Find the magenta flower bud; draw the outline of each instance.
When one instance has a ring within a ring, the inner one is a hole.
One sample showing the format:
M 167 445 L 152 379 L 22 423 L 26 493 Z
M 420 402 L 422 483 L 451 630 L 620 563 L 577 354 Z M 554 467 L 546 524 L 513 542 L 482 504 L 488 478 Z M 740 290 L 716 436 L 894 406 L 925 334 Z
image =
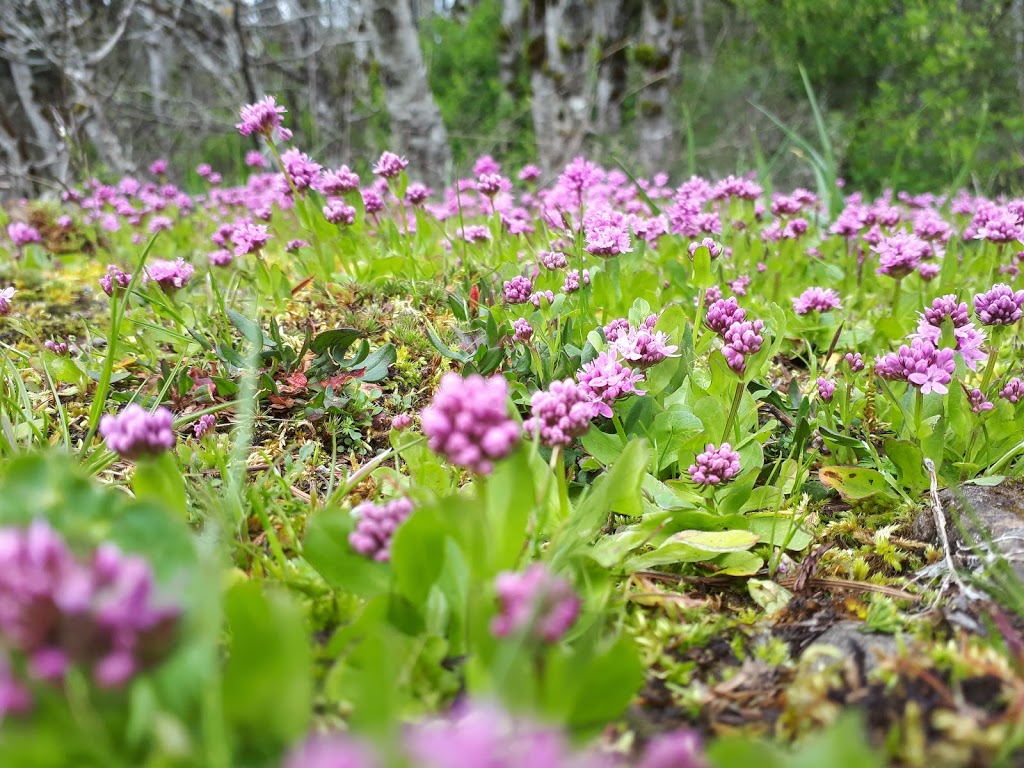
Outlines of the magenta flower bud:
M 301 192 L 311 187 L 315 188 L 318 183 L 322 169 L 320 165 L 311 160 L 308 155 L 293 147 L 284 152 L 281 156 L 281 161 L 287 175 L 291 180 L 297 191 Z
M 976 414 L 989 411 L 994 408 L 994 404 L 986 399 L 985 395 L 979 388 L 969 389 L 964 385 L 964 390 L 966 394 L 972 410 Z
M 433 193 L 432 189 L 423 184 L 418 182 L 414 182 L 407 188 L 405 200 L 411 205 L 415 207 L 422 205 L 428 200 Z
M 880 267 L 875 270 L 879 274 L 901 279 L 917 269 L 921 261 L 930 255 L 930 249 L 928 243 L 915 235 L 902 233 L 887 238 L 883 237 L 880 242 L 871 249 L 879 254 Z
M 924 395 L 933 391 L 941 394 L 949 392 L 946 386 L 950 381 L 955 368 L 954 354 L 955 350 L 947 348 L 940 349 L 926 339 L 914 338 L 910 345 L 902 345 L 898 351 L 876 358 L 875 372 L 884 379 L 907 381 L 919 387 Z
M 390 545 L 395 532 L 413 511 L 412 502 L 406 498 L 397 498 L 382 504 L 365 502 L 357 506 L 352 513 L 357 520 L 357 525 L 349 537 L 349 543 L 356 552 L 379 562 L 387 562 L 390 558 Z
M 731 481 L 741 471 L 740 454 L 732 449 L 731 445 L 726 442 L 717 448 L 712 444 L 707 444 L 704 452 L 696 456 L 695 463 L 688 468 L 688 472 L 693 482 L 702 486 L 714 486 Z
M 580 271 L 575 269 L 569 271 L 566 276 L 562 288 L 562 292 L 567 294 L 575 292 L 579 290 L 581 281 L 580 278 Z M 585 269 L 582 274 L 583 278 L 582 283 L 589 286 L 590 280 L 590 276 L 589 271 Z
M 504 377 L 496 376 L 487 379 L 477 374 L 464 378 L 455 373 L 448 373 L 442 378 L 440 386 L 430 405 L 421 412 L 421 424 L 430 448 L 454 464 L 484 475 L 492 473 L 494 462 L 509 455 L 520 441 L 521 427 L 509 414 L 508 385 Z
M 154 455 L 173 448 L 176 440 L 173 428 L 173 416 L 168 409 L 161 407 L 151 414 L 136 403 L 131 403 L 119 415 L 106 414 L 101 418 L 99 430 L 109 448 L 126 459 L 133 460 L 145 455 Z
M 763 324 L 761 320 L 745 321 L 735 322 L 728 328 L 723 336 L 725 343 L 722 351 L 730 368 L 739 375 L 743 375 L 746 370 L 746 357 L 759 351 L 764 341 L 762 334 Z
M 529 278 L 522 276 L 516 276 L 509 280 L 503 282 L 503 290 L 505 301 L 510 304 L 521 304 L 529 301 L 533 288 L 532 282 Z
M 413 420 L 412 416 L 406 413 L 402 413 L 394 416 L 391 422 L 391 428 L 397 431 L 403 431 L 412 426 Z
M 624 360 L 641 368 L 647 368 L 675 355 L 679 346 L 669 344 L 667 335 L 660 331 L 655 332 L 645 325 L 635 329 L 630 328 L 626 333 L 620 335 L 612 344 L 612 349 L 618 353 Z
M 1014 377 L 1008 381 L 999 394 L 1000 397 L 1014 404 L 1024 398 L 1024 381 L 1018 377 Z
M 196 438 L 201 438 L 210 433 L 216 428 L 216 416 L 213 414 L 204 414 L 193 424 L 193 433 Z
M 46 340 L 44 343 L 44 347 L 49 351 L 56 355 L 63 356 L 67 355 L 69 351 L 69 347 L 66 341 L 60 341 Z
M 38 230 L 34 227 L 25 223 L 16 221 L 10 223 L 7 228 L 8 235 L 12 242 L 17 248 L 21 248 L 29 244 L 42 242 L 42 237 Z
M 359 189 L 360 177 L 346 165 L 342 165 L 338 170 L 324 170 L 318 181 L 317 189 L 323 194 L 329 196 L 339 196 Z
M 978 294 L 974 297 L 974 306 L 975 312 L 981 322 L 985 325 L 1012 325 L 1024 315 L 1024 290 L 1013 291 L 1011 287 L 1005 284 L 999 283 L 986 292 Z
M 568 581 L 551 573 L 544 563 L 535 563 L 523 572 L 503 572 L 496 577 L 495 588 L 499 604 L 499 613 L 492 622 L 491 629 L 494 636 L 501 637 L 522 633 L 546 643 L 557 643 L 574 624 L 579 614 L 581 603 Z
M 834 383 L 822 377 L 818 377 L 816 383 L 819 397 L 824 401 L 828 402 L 832 400 L 835 392 L 836 386 Z
M 735 323 L 743 322 L 746 318 L 746 311 L 739 306 L 735 296 L 727 299 L 718 299 L 709 306 L 705 314 L 705 325 L 717 334 L 722 335 Z
M 344 733 L 330 736 L 313 736 L 289 751 L 284 760 L 281 768 L 380 768 L 382 764 L 369 748 Z
M 705 757 L 700 736 L 695 730 L 684 729 L 656 735 L 646 746 L 636 768 L 708 768 L 708 763 Z
M 531 401 L 531 417 L 524 422 L 523 428 L 527 435 L 537 436 L 541 443 L 549 447 L 568 446 L 577 438 L 586 433 L 594 417 L 601 413 L 601 407 L 591 398 L 591 391 L 568 378 L 563 381 L 553 381 L 547 390 L 539 390 L 533 393 Z
M 335 198 L 328 201 L 328 204 L 322 208 L 325 219 L 330 223 L 338 225 L 343 224 L 350 225 L 354 224 L 357 212 L 355 208 L 349 205 L 339 198 Z
M 518 318 L 513 323 L 513 328 L 514 332 L 513 341 L 526 344 L 532 339 L 534 332 L 533 328 L 527 320 L 523 318 Z
M 852 372 L 859 372 L 865 368 L 865 364 L 863 361 L 861 353 L 857 352 L 847 352 L 844 357 Z

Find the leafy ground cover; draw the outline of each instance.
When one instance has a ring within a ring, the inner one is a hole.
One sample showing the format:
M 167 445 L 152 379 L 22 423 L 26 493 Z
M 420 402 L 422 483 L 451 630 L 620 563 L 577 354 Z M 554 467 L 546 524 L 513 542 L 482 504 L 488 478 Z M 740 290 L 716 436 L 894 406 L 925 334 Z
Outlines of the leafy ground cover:
M 207 185 L 192 195 L 169 183 L 159 160 L 145 179 L 92 180 L 55 201 L 22 201 L 6 209 L 0 409 L 0 732 L 4 764 L 23 766 L 548 766 L 961 765 L 1009 762 L 1024 743 L 1020 601 L 997 553 L 967 572 L 952 558 L 942 497 L 968 484 L 1016 493 L 1024 457 L 1020 339 L 1024 290 L 1017 290 L 1024 203 L 958 194 L 865 198 L 833 188 L 773 192 L 751 178 L 640 179 L 578 159 L 564 169 L 505 169 L 487 156 L 449 190 L 427 190 L 400 156 L 382 154 L 370 179 L 320 165 L 290 144 L 281 109 L 271 99 L 242 109 L 241 133 L 263 138 L 244 185 L 227 187 L 211 167 L 196 169 Z

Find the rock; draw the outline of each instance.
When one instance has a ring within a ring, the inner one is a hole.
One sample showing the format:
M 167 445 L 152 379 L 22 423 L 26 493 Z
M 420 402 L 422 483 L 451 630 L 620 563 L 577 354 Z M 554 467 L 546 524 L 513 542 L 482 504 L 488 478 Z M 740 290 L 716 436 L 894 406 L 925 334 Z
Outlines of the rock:
M 852 620 L 843 620 L 834 624 L 809 645 L 802 655 L 802 661 L 809 664 L 811 668 L 831 666 L 837 660 L 852 658 L 865 675 L 875 668 L 881 658 L 896 655 L 899 649 L 897 638 L 893 635 L 880 633 L 867 633 L 860 631 L 864 626 L 863 622 Z M 830 649 L 839 649 L 840 655 L 830 653 Z
M 955 562 L 970 571 L 976 570 L 990 548 L 989 543 L 995 546 L 1012 565 L 1018 576 L 1024 581 L 1024 480 L 1006 480 L 995 486 L 985 486 L 966 484 L 955 489 L 945 489 L 940 495 L 951 552 Z M 935 523 L 933 510 L 929 504 L 914 520 L 912 531 L 915 538 L 941 546 Z

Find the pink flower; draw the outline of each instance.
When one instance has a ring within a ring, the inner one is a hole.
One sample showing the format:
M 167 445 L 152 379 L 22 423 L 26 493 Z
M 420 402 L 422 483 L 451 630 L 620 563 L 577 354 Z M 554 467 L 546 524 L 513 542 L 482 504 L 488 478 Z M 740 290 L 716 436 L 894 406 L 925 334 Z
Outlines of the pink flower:
M 255 133 L 260 134 L 267 138 L 271 137 L 274 131 L 282 125 L 282 117 L 287 111 L 283 106 L 277 105 L 274 96 L 266 96 L 261 100 L 255 103 L 241 107 L 240 112 L 241 122 L 235 125 L 241 135 L 248 136 Z
M 728 482 L 737 476 L 741 469 L 739 453 L 733 450 L 729 442 L 724 442 L 717 448 L 712 444 L 707 444 L 704 452 L 696 456 L 694 464 L 689 467 L 688 472 L 693 482 L 702 486 L 714 486 Z
M 579 613 L 581 603 L 568 581 L 551 573 L 543 563 L 535 563 L 523 572 L 503 572 L 496 577 L 495 585 L 500 611 L 491 624 L 493 634 L 500 638 L 519 633 L 525 633 L 545 643 L 557 643 L 574 624 Z
M 842 308 L 840 297 L 836 290 L 817 287 L 812 287 L 807 289 L 798 297 L 792 300 L 795 312 L 799 315 L 804 315 L 814 312 L 824 312 Z

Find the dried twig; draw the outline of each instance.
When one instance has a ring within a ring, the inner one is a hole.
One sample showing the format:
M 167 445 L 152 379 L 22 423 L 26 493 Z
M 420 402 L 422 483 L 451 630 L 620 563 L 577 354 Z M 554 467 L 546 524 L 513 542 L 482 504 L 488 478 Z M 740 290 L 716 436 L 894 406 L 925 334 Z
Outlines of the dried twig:
M 936 468 L 934 462 L 929 458 L 925 458 L 923 463 L 929 475 L 930 481 L 930 497 L 932 509 L 945 560 L 951 578 L 961 590 L 966 591 L 966 587 L 960 578 L 953 560 L 950 544 L 947 533 L 946 520 L 938 493 Z

